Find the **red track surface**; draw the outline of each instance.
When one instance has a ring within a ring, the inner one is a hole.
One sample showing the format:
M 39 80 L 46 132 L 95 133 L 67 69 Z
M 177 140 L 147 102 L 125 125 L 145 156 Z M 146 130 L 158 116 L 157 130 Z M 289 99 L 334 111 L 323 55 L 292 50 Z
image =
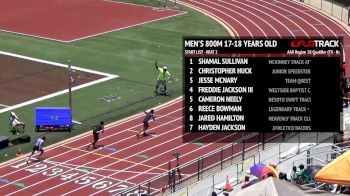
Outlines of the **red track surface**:
M 203 146 L 181 142 L 182 126 L 182 101 L 178 101 L 156 110 L 159 116 L 155 122 L 151 122 L 152 131 L 158 135 L 136 139 L 134 131 L 141 129 L 142 114 L 112 126 L 105 132 L 100 141 L 106 147 L 96 150 L 86 150 L 86 146 L 92 139 L 90 135 L 84 135 L 77 139 L 49 148 L 44 155 L 46 159 L 42 164 L 38 163 L 24 164 L 23 160 L 10 162 L 0 167 L 0 195 L 28 195 L 40 193 L 44 195 L 56 195 L 65 193 L 71 195 L 85 195 L 89 194 L 100 195 L 108 195 L 110 191 L 120 191 L 159 174 L 167 171 L 167 164 L 170 159 L 174 161 L 172 153 L 177 152 L 182 153 L 181 163 L 187 162 L 221 147 L 223 143 L 208 143 Z M 180 3 L 206 11 L 217 19 L 224 22 L 237 37 L 249 36 L 253 37 L 316 36 L 329 36 L 338 37 L 343 36 L 347 60 L 349 56 L 349 32 L 326 16 L 294 2 L 285 0 L 276 1 L 268 0 L 263 1 L 243 0 L 209 0 L 180 1 Z M 231 134 L 231 140 L 239 139 L 236 134 Z M 159 187 L 152 187 L 152 193 L 159 191 Z M 117 151 L 107 149 L 113 146 Z M 212 139 L 217 136 L 207 135 Z M 215 139 L 222 140 L 222 136 Z M 75 176 L 63 176 L 68 174 Z M 137 155 L 148 155 L 143 157 Z
M 187 162 L 222 147 L 224 143 L 212 143 L 204 144 L 204 146 L 182 142 L 182 122 L 183 116 L 182 99 L 178 99 L 177 101 L 162 108 L 155 110 L 158 116 L 155 122 L 151 122 L 151 131 L 157 134 L 153 136 L 148 136 L 137 139 L 134 133 L 142 128 L 141 122 L 144 115 L 139 115 L 133 118 L 121 122 L 108 128 L 99 141 L 106 146 L 96 150 L 87 150 L 86 148 L 92 139 L 90 135 L 85 135 L 78 139 L 54 146 L 46 150 L 44 163 L 35 163 L 25 164 L 23 159 L 6 164 L 0 168 L 0 195 L 29 194 L 59 195 L 64 194 L 76 195 L 98 193 L 98 195 L 103 195 L 108 194 L 108 191 L 129 187 L 142 182 L 161 173 L 167 172 L 168 168 L 168 161 L 174 159 L 173 153 L 177 152 L 181 153 L 181 163 Z M 203 138 L 207 137 L 221 142 L 224 138 L 209 134 Z M 62 179 L 68 174 L 75 174 L 71 179 Z M 236 139 L 232 133 L 228 137 L 232 140 Z M 160 187 L 153 187 L 153 191 L 159 191 Z M 103 183 L 107 185 L 106 189 L 101 189 Z M 149 158 L 143 158 L 137 155 L 145 155 Z M 117 151 L 110 150 L 111 147 L 117 148 Z M 85 168 L 88 172 L 84 172 Z
M 252 0 L 181 0 L 177 2 L 205 12 L 227 25 L 228 28 L 233 32 L 235 37 L 297 37 L 303 36 L 310 37 L 314 36 L 329 37 L 344 37 L 344 46 L 347 65 L 349 65 L 350 57 L 350 32 L 331 18 L 302 4 L 292 0 L 264 0 L 260 1 Z M 346 76 L 350 78 L 350 66 L 347 66 Z
M 157 10 L 151 7 L 101 0 L 15 0 L 0 0 L 0 30 L 10 32 L 48 39 L 59 41 L 68 42 L 82 39 L 121 29 L 154 21 L 178 15 L 184 13 L 179 11 L 169 10 Z

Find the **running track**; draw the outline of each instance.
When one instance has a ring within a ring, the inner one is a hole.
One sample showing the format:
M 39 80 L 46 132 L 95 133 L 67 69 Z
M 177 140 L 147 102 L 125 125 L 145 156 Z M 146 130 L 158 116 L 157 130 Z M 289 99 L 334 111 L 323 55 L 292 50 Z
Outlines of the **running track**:
M 344 39 L 343 43 L 345 52 L 345 58 L 348 65 L 349 65 L 350 53 L 350 32 L 344 27 L 325 15 L 298 2 L 291 0 L 179 0 L 177 2 L 202 12 L 210 16 L 226 27 L 231 35 L 238 38 L 243 37 L 254 38 L 261 37 L 265 38 L 288 37 L 310 37 L 314 36 L 327 37 L 343 37 Z M 350 78 L 350 66 L 347 67 L 346 75 Z
M 2 165 L 0 169 L 0 195 L 57 195 L 61 194 L 78 195 L 107 195 L 111 193 L 116 193 L 159 174 L 167 171 L 167 164 L 170 159 L 174 162 L 172 153 L 177 152 L 182 154 L 181 163 L 187 162 L 223 146 L 221 143 L 209 143 L 202 146 L 188 143 L 184 144 L 181 140 L 182 126 L 182 100 L 176 100 L 156 110 L 159 116 L 156 121 L 151 123 L 152 130 L 157 135 L 141 138 L 137 140 L 135 136 L 135 131 L 141 129 L 142 113 L 109 126 L 100 141 L 105 147 L 94 151 L 86 150 L 86 146 L 91 140 L 91 136 L 87 134 L 51 147 L 45 153 L 45 161 L 41 163 L 24 164 L 23 160 L 16 160 Z M 349 56 L 349 32 L 344 28 L 326 16 L 292 1 L 282 0 L 278 1 L 266 0 L 262 1 L 244 0 L 215 0 L 207 1 L 200 0 L 190 1 L 186 0 L 178 2 L 207 14 L 225 26 L 232 36 L 239 37 L 276 37 L 319 36 L 344 37 L 344 46 L 347 60 Z M 151 193 L 159 193 L 160 187 L 152 187 Z M 234 133 L 228 136 L 234 140 L 239 138 Z M 219 137 L 215 139 L 219 141 L 224 138 Z M 216 135 L 207 135 L 212 138 Z
M 180 163 L 184 163 L 222 147 L 225 143 L 209 143 L 202 145 L 182 142 L 182 125 L 183 115 L 182 98 L 178 98 L 172 102 L 156 109 L 157 117 L 156 121 L 152 122 L 150 131 L 155 132 L 156 135 L 144 137 L 137 139 L 135 135 L 137 131 L 141 129 L 143 114 L 137 115 L 119 122 L 113 125 L 109 125 L 99 142 L 105 145 L 104 147 L 96 150 L 87 150 L 87 146 L 92 140 L 91 135 L 87 134 L 69 141 L 54 146 L 47 149 L 44 156 L 45 160 L 41 163 L 33 162 L 27 165 L 23 159 L 7 163 L 1 166 L 0 171 L 0 195 L 75 195 L 86 195 L 90 194 L 95 195 L 107 195 L 111 193 L 117 193 L 157 175 L 168 171 L 168 161 L 172 160 L 173 168 L 175 165 L 173 153 L 177 152 L 181 153 Z M 203 141 L 206 138 L 219 142 L 225 139 L 229 139 L 233 141 L 240 138 L 233 133 L 224 137 L 220 135 L 209 134 L 202 136 Z M 162 187 L 166 185 L 166 180 L 157 187 L 152 187 L 152 192 L 159 192 Z

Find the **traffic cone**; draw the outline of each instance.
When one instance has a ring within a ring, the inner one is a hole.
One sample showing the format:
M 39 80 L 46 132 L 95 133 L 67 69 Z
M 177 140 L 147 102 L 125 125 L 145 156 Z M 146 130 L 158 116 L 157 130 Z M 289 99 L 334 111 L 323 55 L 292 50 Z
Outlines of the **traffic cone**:
M 23 155 L 22 152 L 21 146 L 20 145 L 17 151 L 16 156 L 18 157 Z
M 229 181 L 229 178 L 227 174 L 226 180 L 226 184 L 224 190 L 227 191 L 232 191 L 233 189 Z

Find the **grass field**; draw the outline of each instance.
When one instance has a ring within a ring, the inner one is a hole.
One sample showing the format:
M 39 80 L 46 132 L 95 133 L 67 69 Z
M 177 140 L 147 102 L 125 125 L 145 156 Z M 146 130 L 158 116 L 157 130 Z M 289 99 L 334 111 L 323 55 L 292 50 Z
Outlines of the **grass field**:
M 185 10 L 187 14 L 107 34 L 71 43 L 63 43 L 6 33 L 0 33 L 0 50 L 32 57 L 63 63 L 70 59 L 75 66 L 87 68 L 118 75 L 119 79 L 112 80 L 73 92 L 73 114 L 74 120 L 81 121 L 83 125 L 76 126 L 75 130 L 70 133 L 55 133 L 47 135 L 47 145 L 60 141 L 86 131 L 90 130 L 91 126 L 102 120 L 111 122 L 152 107 L 182 95 L 182 36 L 228 36 L 224 28 L 208 17 L 202 14 L 179 5 L 177 9 Z M 32 140 L 41 134 L 34 132 L 34 107 L 63 107 L 68 106 L 68 94 L 57 97 L 14 110 L 27 125 L 26 132 L 32 136 Z M 155 61 L 168 66 L 170 71 L 179 81 L 168 85 L 172 91 L 171 96 L 154 96 L 156 73 L 154 66 Z M 1 135 L 6 135 L 12 139 L 17 137 L 8 131 L 8 119 L 9 113 L 2 113 L 0 117 Z M 15 157 L 17 146 L 0 150 L 0 162 Z M 109 95 L 115 95 L 121 98 L 108 103 L 98 99 Z M 158 1 L 130 0 L 129 2 L 150 5 L 158 5 Z M 29 152 L 32 146 L 32 142 L 22 146 L 23 152 Z

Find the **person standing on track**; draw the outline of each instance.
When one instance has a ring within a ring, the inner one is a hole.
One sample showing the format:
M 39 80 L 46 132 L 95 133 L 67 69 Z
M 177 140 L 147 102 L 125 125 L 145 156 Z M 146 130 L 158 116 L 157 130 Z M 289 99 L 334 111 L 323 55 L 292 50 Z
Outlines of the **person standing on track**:
M 40 151 L 41 152 L 38 158 L 40 160 L 41 157 L 44 152 L 44 150 L 42 148 L 42 144 L 45 142 L 46 138 L 47 137 L 43 137 L 41 138 L 37 138 L 39 139 L 35 140 L 33 150 L 31 154 L 26 161 L 28 165 L 30 159 L 34 154 L 36 151 Z
M 165 66 L 162 68 L 158 67 L 158 65 L 156 61 L 155 66 L 158 71 L 158 75 L 156 87 L 155 93 L 158 93 L 158 89 L 159 85 L 162 85 L 164 88 L 164 94 L 166 94 L 167 87 L 166 86 L 166 81 L 168 78 L 172 78 L 171 75 L 166 66 Z
M 90 145 L 92 145 L 95 150 L 97 148 L 101 146 L 96 146 L 97 141 L 98 143 L 99 138 L 99 134 L 100 132 L 104 133 L 104 122 L 102 121 L 101 120 L 100 124 L 92 127 L 93 132 L 93 136 L 94 140 L 91 144 L 88 145 L 87 149 L 89 149 Z
M 154 122 L 155 120 L 154 110 L 153 109 L 149 112 L 144 111 L 145 115 L 146 114 L 144 119 L 143 122 L 143 129 L 139 132 L 138 132 L 136 136 L 137 136 L 138 139 L 138 137 L 141 132 L 143 132 L 143 136 L 144 136 L 148 135 L 146 133 L 147 128 L 148 130 L 149 124 L 150 123 L 148 123 L 151 118 L 152 118 Z

